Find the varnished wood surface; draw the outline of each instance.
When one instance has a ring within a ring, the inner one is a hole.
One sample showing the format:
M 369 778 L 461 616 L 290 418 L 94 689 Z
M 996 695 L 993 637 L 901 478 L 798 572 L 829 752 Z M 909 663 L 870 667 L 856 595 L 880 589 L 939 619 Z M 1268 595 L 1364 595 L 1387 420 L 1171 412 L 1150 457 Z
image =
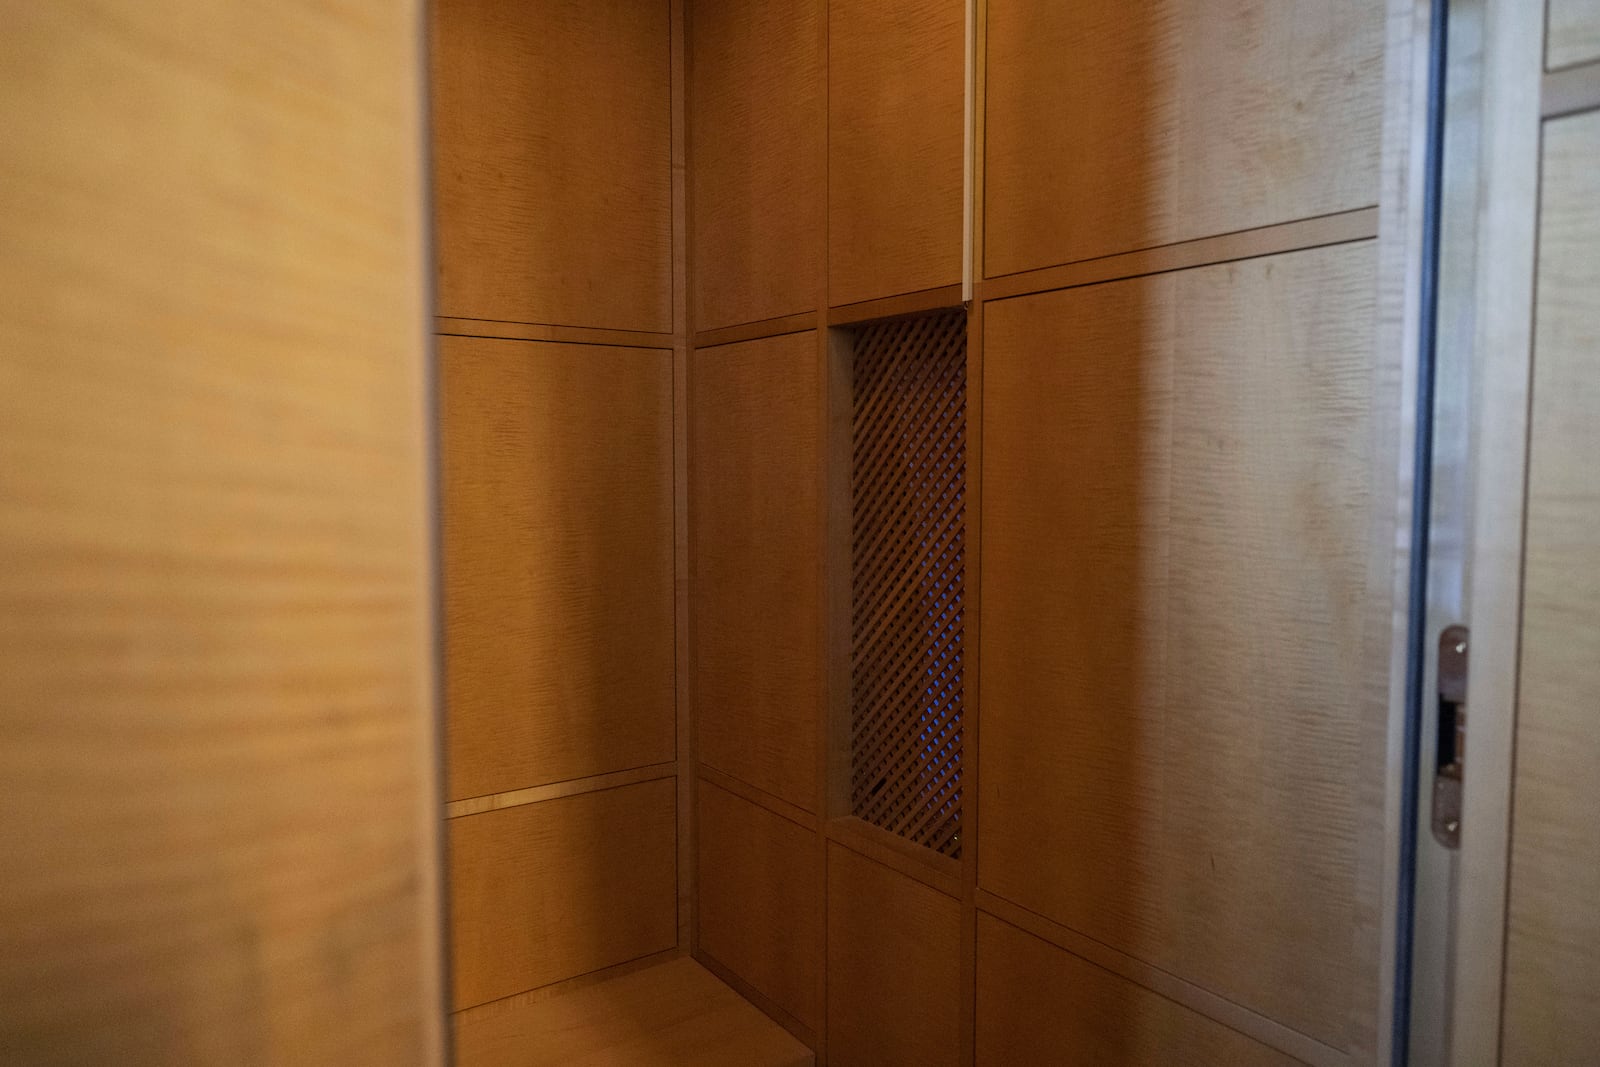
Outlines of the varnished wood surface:
M 1456 960 L 1450 1021 L 1450 1055 L 1453 1063 L 1497 1063 L 1501 1053 L 1513 764 L 1522 618 L 1526 489 L 1542 128 L 1539 118 L 1544 42 L 1544 5 L 1497 1 L 1484 6 L 1480 191 L 1476 230 L 1477 282 L 1473 295 L 1476 338 L 1474 354 L 1475 397 L 1493 397 L 1493 403 L 1475 403 L 1470 431 L 1473 439 L 1471 556 L 1470 755 L 1474 786 L 1463 793 L 1463 817 L 1452 952 Z
M 1557 69 L 1600 58 L 1600 3 L 1595 0 L 1547 0 L 1547 18 L 1546 62 L 1549 68 Z
M 828 845 L 827 955 L 828 1039 L 829 1063 L 836 1067 L 936 1067 L 959 1063 L 960 903 L 955 897 L 940 893 L 839 844 Z
M 822 8 L 816 0 L 693 0 L 688 9 L 692 263 L 690 268 L 694 325 L 702 331 L 815 310 L 824 213 L 824 90 L 821 46 Z
M 817 835 L 702 779 L 698 789 L 698 949 L 714 958 L 813 1032 L 822 1020 L 817 993 L 822 937 L 822 886 L 818 884 L 818 869 L 812 857 Z
M 449 819 L 612 788 L 675 776 L 678 764 L 674 761 L 615 772 L 567 780 L 551 784 L 491 794 L 445 804 L 444 817 Z
M 435 316 L 435 334 L 473 337 L 494 338 L 669 349 L 673 346 L 671 335 L 635 331 L 595 329 L 579 327 L 556 326 L 478 319 Z
M 455 1030 L 456 1062 L 462 1067 L 692 1067 L 812 1067 L 813 1053 L 693 960 L 681 958 L 507 1011 L 459 1016 Z
M 1368 555 L 1379 507 L 1371 488 L 1399 457 L 1374 453 L 1377 420 L 1396 410 L 1373 364 L 1374 248 L 1365 242 L 985 305 L 981 824 L 981 887 L 1333 1046 L 1349 1047 L 1355 1000 L 1375 977 L 1377 873 L 1359 865 L 1359 843 L 1382 830 L 1363 738 L 1387 715 L 1389 571 L 1376 580 Z
M 434 184 L 439 315 L 597 328 L 667 332 L 672 331 L 669 8 L 667 0 L 560 0 L 532 5 L 489 0 L 438 0 L 431 4 Z
M 675 780 L 665 779 L 462 817 L 448 823 L 453 994 L 453 1007 L 459 1010 L 674 947 L 676 943 L 675 822 Z
M 675 754 L 672 367 L 668 351 L 449 337 L 440 339 L 440 410 L 446 649 L 446 748 L 449 798 L 457 800 L 669 761 Z
M 815 332 L 695 350 L 692 362 L 691 564 L 694 587 L 695 700 L 699 761 L 808 811 L 815 811 L 821 694 L 819 638 L 819 436 L 815 416 L 820 402 Z
M 869 4 L 836 0 L 828 5 L 828 287 L 830 304 L 836 306 L 960 283 L 962 278 L 965 63 L 965 0 L 891 0 Z
M 1594 165 L 1600 157 L 1600 112 L 1551 122 L 1545 129 L 1533 370 L 1519 697 L 1517 711 L 1507 926 L 1503 1063 L 1584 1063 L 1600 1045 L 1600 796 L 1600 739 L 1595 730 L 1600 697 L 1600 426 L 1594 419 L 1600 404 L 1600 305 L 1600 265 L 1594 253 L 1600 238 L 1600 185 Z
M 1316 0 L 1165 0 L 1137 5 L 1111 0 L 1064 4 L 1048 0 L 989 0 L 986 26 L 984 276 L 990 277 L 1369 206 L 1377 202 L 1382 92 L 1383 0 L 1360 0 L 1331 4 Z
M 0 1060 L 33 1064 L 438 1063 L 442 1051 L 438 986 L 437 797 L 431 758 L 433 665 L 427 455 L 420 8 L 411 2 L 155 0 L 129 5 L 62 0 L 0 8 L 0 529 Z
M 979 914 L 977 949 L 977 1064 L 983 1067 L 1058 1063 L 1152 1065 L 1167 1067 L 1293 1067 L 1298 1061 L 986 914 Z

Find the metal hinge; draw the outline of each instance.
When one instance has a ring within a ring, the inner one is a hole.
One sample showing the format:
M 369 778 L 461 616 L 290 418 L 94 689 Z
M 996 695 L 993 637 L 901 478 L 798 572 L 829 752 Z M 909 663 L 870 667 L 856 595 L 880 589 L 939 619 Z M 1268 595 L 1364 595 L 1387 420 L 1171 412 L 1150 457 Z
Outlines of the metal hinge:
M 1434 837 L 1446 848 L 1459 849 L 1462 806 L 1462 791 L 1467 705 L 1469 631 L 1465 626 L 1455 625 L 1443 630 L 1439 639 L 1437 664 L 1438 736 L 1433 794 L 1431 826 Z

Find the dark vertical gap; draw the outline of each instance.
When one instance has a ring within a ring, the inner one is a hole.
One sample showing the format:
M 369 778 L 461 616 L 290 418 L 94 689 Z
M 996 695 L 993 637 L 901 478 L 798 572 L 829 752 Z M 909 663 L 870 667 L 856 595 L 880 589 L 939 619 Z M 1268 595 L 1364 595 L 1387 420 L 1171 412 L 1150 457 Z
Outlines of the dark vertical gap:
M 1416 855 L 1421 782 L 1420 741 L 1425 701 L 1423 685 L 1428 644 L 1426 629 L 1432 473 L 1445 106 L 1445 82 L 1448 53 L 1448 0 L 1434 0 L 1430 16 L 1427 118 L 1419 308 L 1418 375 L 1411 536 L 1412 551 L 1408 585 L 1406 695 L 1402 770 L 1399 874 L 1391 1062 L 1398 1067 L 1408 1064 L 1414 944 L 1412 935 L 1416 898 Z

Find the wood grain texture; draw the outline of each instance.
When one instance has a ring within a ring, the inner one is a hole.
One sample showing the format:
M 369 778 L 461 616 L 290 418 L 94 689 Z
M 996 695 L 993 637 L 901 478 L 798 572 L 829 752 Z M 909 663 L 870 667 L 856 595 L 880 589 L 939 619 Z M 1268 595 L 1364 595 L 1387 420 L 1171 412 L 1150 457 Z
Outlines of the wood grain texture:
M 694 588 L 695 706 L 700 761 L 810 812 L 816 810 L 818 733 L 822 708 L 820 646 L 819 434 L 815 417 L 821 400 L 814 331 L 694 351 L 692 371 L 691 563 Z
M 696 0 L 689 7 L 689 90 L 691 145 L 691 303 L 696 330 L 708 330 L 814 310 L 821 262 L 825 188 L 821 8 L 816 0 Z
M 985 276 L 994 276 L 1369 206 L 1377 202 L 1382 100 L 1383 0 L 1325 3 L 1320 0 L 1168 0 L 1132 5 L 1113 0 L 1066 4 L 1045 0 L 993 0 L 988 4 L 985 103 Z M 1092 210 L 1064 209 L 1063 205 L 1094 205 Z
M 671 264 L 670 48 L 667 0 L 555 0 L 535 5 L 489 0 L 437 0 L 431 6 L 434 187 L 439 315 L 561 325 L 662 332 L 673 330 Z
M 676 943 L 675 782 L 671 778 L 458 818 L 448 823 L 453 1005 L 459 1010 L 673 947 Z
M 1164 1067 L 1215 1067 L 1221 1063 L 1241 1067 L 1289 1067 L 1298 1061 L 986 914 L 978 914 L 977 965 L 977 1063 L 982 1067 L 1055 1063 L 1112 1064 L 1160 1064 Z
M 1377 422 L 1397 410 L 1373 361 L 1374 248 L 1368 242 L 986 304 L 981 799 L 981 887 L 1333 1046 L 1349 1047 L 1355 1001 L 1373 981 L 1379 878 L 1358 864 L 1361 843 L 1383 830 L 1363 738 L 1387 715 L 1389 571 L 1368 562 L 1379 501 L 1369 489 L 1399 458 L 1374 449 Z
M 960 283 L 962 275 L 965 64 L 965 0 L 894 0 L 868 4 L 834 0 L 828 4 L 828 283 L 830 304 L 835 306 Z
M 133 5 L 68 0 L 0 5 L 0 428 L 0 988 L 0 1058 L 34 1064 L 439 1063 L 436 788 L 431 763 L 433 660 L 426 442 L 426 320 L 418 5 L 406 2 L 159 0 Z
M 848 849 L 832 843 L 828 849 L 827 947 L 828 1061 L 834 1067 L 932 1067 L 959 1062 L 960 902 Z
M 812 1067 L 813 1053 L 693 960 L 682 958 L 508 1011 L 482 1011 L 458 1016 L 454 1027 L 456 1062 L 462 1067 L 687 1067 Z
M 1547 0 L 1546 65 L 1553 70 L 1600 58 L 1600 3 L 1595 0 Z
M 813 857 L 817 835 L 703 780 L 698 787 L 698 949 L 714 958 L 808 1028 L 815 1030 L 821 1022 L 817 977 L 821 962 L 823 889 Z
M 449 799 L 456 800 L 670 761 L 675 754 L 672 366 L 671 351 L 449 337 L 440 339 L 440 411 L 446 648 L 446 747 Z
M 1545 130 L 1535 328 L 1519 698 L 1516 725 L 1514 793 L 1507 923 L 1503 1060 L 1507 1063 L 1585 1063 L 1600 1045 L 1600 805 L 1600 744 L 1594 716 L 1600 701 L 1600 433 L 1595 421 L 1600 385 L 1594 355 L 1600 348 L 1600 314 L 1594 302 L 1600 279 L 1594 248 L 1600 237 L 1600 187 L 1594 165 L 1600 154 L 1600 113 L 1549 122 Z

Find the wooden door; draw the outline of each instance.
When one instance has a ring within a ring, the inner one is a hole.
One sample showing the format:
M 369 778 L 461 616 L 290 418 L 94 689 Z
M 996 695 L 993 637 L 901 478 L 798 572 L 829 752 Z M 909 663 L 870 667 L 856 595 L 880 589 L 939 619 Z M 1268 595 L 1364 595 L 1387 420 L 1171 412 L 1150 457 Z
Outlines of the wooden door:
M 1469 692 L 1453 1052 L 1458 1063 L 1553 1064 L 1592 1063 L 1600 1040 L 1600 837 L 1600 717 L 1600 435 L 1594 415 L 1600 400 L 1600 275 L 1596 255 L 1600 232 L 1600 5 L 1582 0 L 1556 0 L 1547 7 L 1497 0 L 1488 4 L 1485 65 L 1485 177 L 1478 290 L 1483 378 L 1475 420 L 1477 469 L 1471 610 L 1473 646 Z
M 212 0 L 4 2 L 0 11 L 0 513 L 0 1061 L 36 1064 L 436 1063 L 441 1053 L 431 590 L 419 8 L 417 3 Z

